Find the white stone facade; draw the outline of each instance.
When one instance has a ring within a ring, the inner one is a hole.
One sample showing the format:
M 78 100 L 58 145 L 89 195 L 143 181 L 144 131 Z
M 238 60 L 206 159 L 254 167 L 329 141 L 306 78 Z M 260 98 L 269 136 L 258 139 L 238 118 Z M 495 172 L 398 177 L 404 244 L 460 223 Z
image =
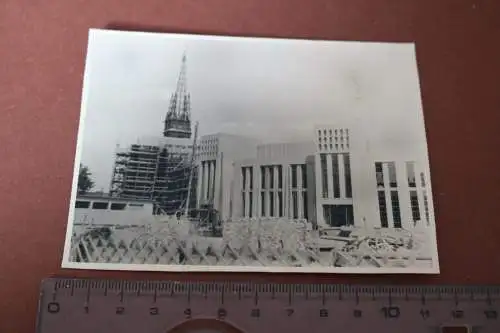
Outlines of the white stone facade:
M 197 205 L 207 204 L 211 205 L 220 212 L 222 220 L 225 220 L 231 217 L 230 213 L 231 193 L 233 181 L 234 161 L 243 159 L 255 153 L 258 141 L 254 139 L 230 134 L 219 133 L 217 134 L 202 136 L 198 144 L 197 159 L 198 173 L 197 182 Z
M 316 208 L 317 225 L 328 226 L 354 225 L 354 215 L 352 183 L 351 176 L 350 137 L 349 128 L 341 128 L 334 126 L 322 126 L 315 129 L 315 167 L 316 199 L 317 201 Z
M 430 225 L 431 208 L 429 194 L 428 178 L 418 163 L 411 161 L 384 161 L 384 162 L 374 162 L 374 170 L 376 177 L 377 207 L 381 227 L 401 227 L 406 229 L 421 225 L 426 226 Z
M 263 218 L 270 219 L 306 220 L 312 224 L 324 227 L 352 225 L 359 227 L 398 227 L 409 228 L 418 224 L 429 225 L 433 222 L 432 200 L 428 174 L 418 162 L 408 162 L 408 156 L 404 156 L 401 161 L 387 162 L 377 162 L 377 158 L 362 152 L 355 135 L 351 138 L 350 128 L 324 125 L 314 129 L 314 139 L 310 141 L 281 143 L 261 144 L 256 140 L 234 135 L 218 134 L 201 137 L 198 152 L 198 176 L 197 199 L 198 204 L 212 204 L 220 213 L 222 220 L 255 219 Z M 398 185 L 390 184 L 394 174 Z M 377 174 L 376 165 L 383 170 Z M 384 180 L 380 185 L 376 179 Z M 407 180 L 413 177 L 415 181 Z
M 282 217 L 293 219 L 304 219 L 311 220 L 314 208 L 314 168 L 311 157 L 314 150 L 313 142 L 299 142 L 295 143 L 279 143 L 262 145 L 258 146 L 255 158 L 235 162 L 234 169 L 234 181 L 232 203 L 232 218 L 240 218 L 265 217 L 267 218 Z

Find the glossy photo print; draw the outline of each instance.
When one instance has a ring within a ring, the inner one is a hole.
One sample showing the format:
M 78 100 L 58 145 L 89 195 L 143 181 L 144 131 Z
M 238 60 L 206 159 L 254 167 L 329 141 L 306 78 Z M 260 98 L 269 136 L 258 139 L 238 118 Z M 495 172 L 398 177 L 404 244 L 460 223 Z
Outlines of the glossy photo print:
M 347 273 L 439 273 L 439 269 L 431 179 L 415 49 L 412 43 L 349 42 L 208 36 L 114 31 L 92 29 L 89 35 L 72 191 L 62 266 L 66 268 L 117 270 L 172 271 Z

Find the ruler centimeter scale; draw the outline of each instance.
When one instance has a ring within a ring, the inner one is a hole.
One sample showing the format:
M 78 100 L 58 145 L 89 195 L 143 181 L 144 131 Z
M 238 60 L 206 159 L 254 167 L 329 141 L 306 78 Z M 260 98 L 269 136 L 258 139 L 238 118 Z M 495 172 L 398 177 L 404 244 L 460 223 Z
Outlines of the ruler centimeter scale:
M 328 332 L 351 333 L 379 332 L 432 333 L 500 333 L 500 327 L 500 286 L 398 286 L 260 283 L 219 282 L 126 281 L 83 279 L 53 278 L 42 282 L 37 327 L 38 333 L 79 332 L 133 333 L 137 332 L 152 333 L 253 333 L 276 332 L 297 333 L 301 332 L 316 333 Z

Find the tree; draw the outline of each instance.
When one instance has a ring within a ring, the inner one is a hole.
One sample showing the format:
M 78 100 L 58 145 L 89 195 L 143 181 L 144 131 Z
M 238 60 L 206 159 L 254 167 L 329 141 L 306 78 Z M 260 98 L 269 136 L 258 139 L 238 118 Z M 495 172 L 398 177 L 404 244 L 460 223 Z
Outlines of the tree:
M 91 190 L 94 186 L 94 182 L 91 177 L 92 174 L 87 166 L 80 164 L 79 172 L 78 185 L 78 194 L 84 194 Z

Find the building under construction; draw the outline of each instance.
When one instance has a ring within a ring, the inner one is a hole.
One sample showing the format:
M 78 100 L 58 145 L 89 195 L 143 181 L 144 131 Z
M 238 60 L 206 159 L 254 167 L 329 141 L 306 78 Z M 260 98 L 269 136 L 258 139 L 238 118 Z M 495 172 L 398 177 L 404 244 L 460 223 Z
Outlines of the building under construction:
M 196 180 L 197 174 L 194 161 L 197 131 L 196 126 L 193 139 L 192 137 L 190 109 L 191 111 L 190 96 L 187 90 L 186 77 L 186 57 L 184 54 L 176 89 L 171 97 L 168 111 L 164 123 L 163 137 L 139 139 L 136 143 L 124 149 L 117 149 L 110 188 L 110 195 L 117 197 L 152 200 L 155 204 L 155 213 L 160 214 L 178 214 L 189 208 L 195 208 L 196 202 Z

